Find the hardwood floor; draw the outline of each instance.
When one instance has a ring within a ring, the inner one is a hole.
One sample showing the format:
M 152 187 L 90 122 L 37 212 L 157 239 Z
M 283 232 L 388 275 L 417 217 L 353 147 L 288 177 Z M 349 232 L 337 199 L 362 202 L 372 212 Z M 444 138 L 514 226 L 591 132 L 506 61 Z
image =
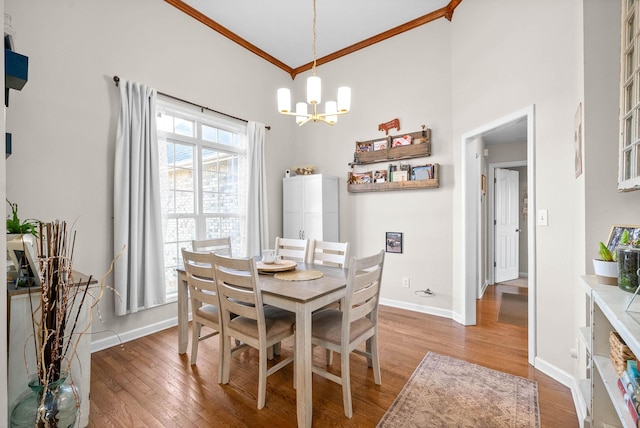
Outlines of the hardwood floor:
M 257 427 L 261 426 L 292 427 L 296 425 L 295 391 L 292 386 L 294 369 L 289 365 L 268 378 L 265 409 L 257 410 L 257 351 L 251 350 L 234 356 L 231 369 L 231 382 L 221 386 L 217 382 L 217 337 L 200 342 L 197 365 L 191 367 L 188 354 L 177 355 L 177 328 L 173 328 L 92 355 L 90 427 Z M 353 408 L 353 419 L 344 417 L 340 385 L 317 376 L 313 376 L 313 424 L 317 427 L 375 427 L 426 353 L 431 351 L 538 381 L 541 427 L 578 427 L 570 390 L 527 364 L 527 329 L 496 322 L 501 294 L 505 292 L 527 294 L 527 288 L 499 285 L 489 287 L 478 307 L 478 326 L 464 327 L 449 319 L 383 306 L 379 310 L 380 353 L 383 385 L 376 385 L 363 357 L 351 355 Z M 290 355 L 292 343 L 284 342 L 282 348 L 282 356 Z M 335 357 L 333 367 L 339 372 L 339 359 Z M 315 354 L 320 362 L 323 354 L 318 348 Z

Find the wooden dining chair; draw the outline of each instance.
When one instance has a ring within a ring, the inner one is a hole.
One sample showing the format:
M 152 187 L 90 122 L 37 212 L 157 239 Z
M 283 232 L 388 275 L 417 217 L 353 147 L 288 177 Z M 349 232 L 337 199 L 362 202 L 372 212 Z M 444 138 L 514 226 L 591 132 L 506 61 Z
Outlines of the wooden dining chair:
M 184 263 L 186 279 L 188 285 L 192 311 L 192 332 L 191 365 L 196 364 L 199 342 L 210 337 L 217 335 L 222 331 L 222 325 L 220 319 L 219 302 L 215 286 L 211 254 L 209 253 L 195 252 L 182 249 L 182 256 Z M 203 325 L 212 328 L 213 332 L 201 337 L 201 329 Z M 222 355 L 222 348 L 223 344 L 220 335 L 219 340 L 219 355 Z M 218 382 L 221 378 L 221 362 L 219 362 Z
M 193 251 L 206 252 L 214 252 L 218 254 L 226 255 L 232 257 L 232 246 L 230 237 L 219 237 L 221 238 L 216 238 L 201 240 L 192 240 L 192 247 Z
M 348 260 L 349 250 L 349 242 L 335 242 L 312 240 L 310 242 L 309 257 L 308 262 L 310 263 L 319 264 L 343 268 L 345 268 Z
M 310 243 L 308 239 L 293 239 L 276 237 L 275 242 L 275 247 L 276 255 L 280 255 L 283 260 L 292 260 L 298 262 L 306 262 L 309 256 Z
M 381 378 L 378 354 L 377 338 L 378 322 L 378 305 L 385 252 L 382 251 L 374 255 L 358 259 L 352 257 L 349 264 L 349 271 L 347 277 L 346 295 L 341 310 L 333 309 L 325 309 L 313 314 L 312 321 L 312 345 L 319 346 L 340 354 L 341 363 L 340 376 L 330 373 L 323 367 L 313 365 L 313 372 L 342 385 L 343 402 L 345 415 L 349 418 L 353 415 L 351 394 L 349 357 L 351 352 L 366 356 L 369 367 L 373 367 L 374 381 L 376 385 L 381 384 Z M 366 341 L 366 351 L 355 349 Z
M 270 306 L 264 306 L 260 289 L 257 270 L 253 258 L 233 258 L 212 254 L 215 278 L 220 304 L 223 329 L 222 338 L 223 348 L 221 379 L 221 383 L 225 384 L 229 383 L 232 352 L 250 346 L 259 350 L 258 385 L 258 398 L 257 409 L 263 409 L 266 399 L 266 387 L 267 377 L 294 361 L 293 356 L 285 358 L 268 369 L 267 364 L 267 357 L 268 349 L 286 338 L 294 335 L 295 313 Z M 242 342 L 239 346 L 231 347 L 231 337 Z

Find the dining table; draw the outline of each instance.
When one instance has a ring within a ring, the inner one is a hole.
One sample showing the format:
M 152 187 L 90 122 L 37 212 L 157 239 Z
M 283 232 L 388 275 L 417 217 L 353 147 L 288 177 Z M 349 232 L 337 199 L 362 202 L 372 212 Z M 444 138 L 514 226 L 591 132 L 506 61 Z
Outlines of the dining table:
M 298 427 L 312 427 L 312 360 L 311 329 L 313 312 L 331 303 L 339 301 L 345 297 L 346 292 L 347 270 L 342 268 L 310 263 L 297 263 L 295 270 L 302 271 L 318 271 L 322 273 L 321 277 L 309 280 L 290 280 L 280 279 L 274 273 L 264 273 L 259 270 L 259 285 L 262 293 L 263 303 L 293 312 L 296 316 L 295 341 L 295 354 L 296 364 L 294 364 L 296 388 L 297 417 Z M 178 268 L 178 350 L 181 355 L 186 352 L 188 344 L 188 302 L 189 298 L 185 272 L 183 268 Z

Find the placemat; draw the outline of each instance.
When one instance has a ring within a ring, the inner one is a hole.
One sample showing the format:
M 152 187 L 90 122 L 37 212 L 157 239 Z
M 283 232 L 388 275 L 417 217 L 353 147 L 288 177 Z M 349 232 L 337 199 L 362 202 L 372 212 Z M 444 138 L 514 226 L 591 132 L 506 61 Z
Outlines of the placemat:
M 323 273 L 319 271 L 315 270 L 296 270 L 291 272 L 275 273 L 274 278 L 287 281 L 301 281 L 317 279 L 322 277 Z

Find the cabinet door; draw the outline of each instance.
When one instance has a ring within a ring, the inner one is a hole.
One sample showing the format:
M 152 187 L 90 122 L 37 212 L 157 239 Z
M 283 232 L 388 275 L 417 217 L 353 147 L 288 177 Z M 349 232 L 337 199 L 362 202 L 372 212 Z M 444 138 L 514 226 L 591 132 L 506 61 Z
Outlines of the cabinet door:
M 297 239 L 301 238 L 301 233 L 303 229 L 302 220 L 302 183 L 301 179 L 291 178 L 283 180 L 283 238 Z

